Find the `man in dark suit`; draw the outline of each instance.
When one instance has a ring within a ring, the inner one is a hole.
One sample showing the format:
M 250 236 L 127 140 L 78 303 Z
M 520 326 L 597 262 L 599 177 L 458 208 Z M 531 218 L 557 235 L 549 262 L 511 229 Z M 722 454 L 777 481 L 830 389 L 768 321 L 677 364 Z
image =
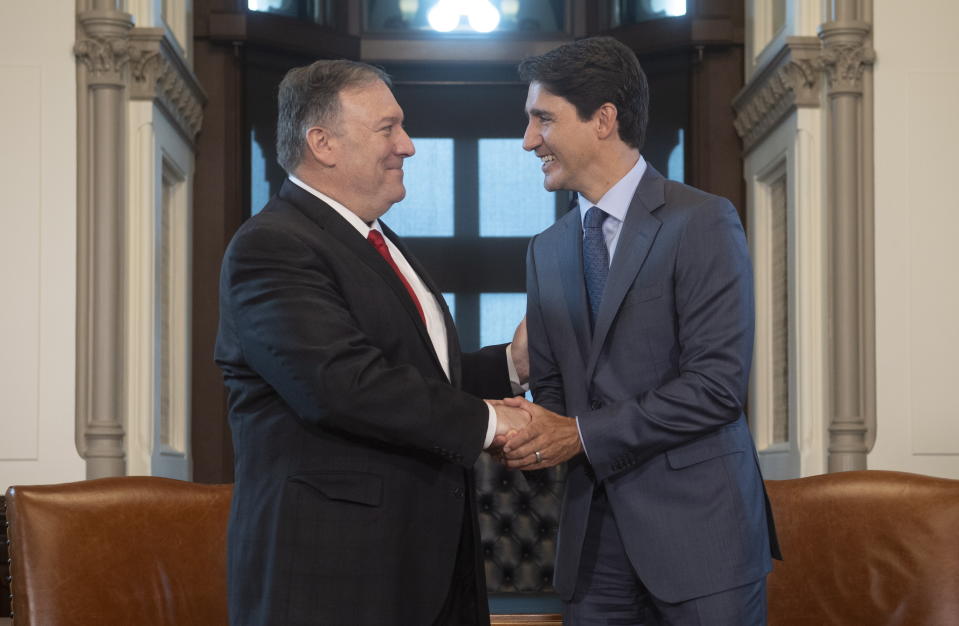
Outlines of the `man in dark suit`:
M 569 460 L 565 499 L 559 532 L 554 585 L 564 601 L 567 624 L 700 624 L 740 626 L 765 623 L 765 578 L 778 549 L 753 442 L 743 413 L 754 337 L 751 268 L 743 229 L 734 207 L 725 199 L 664 178 L 641 157 L 648 111 L 648 84 L 633 52 L 610 37 L 574 42 L 522 63 L 519 72 L 530 84 L 526 108 L 529 119 L 523 147 L 541 158 L 546 188 L 578 191 L 578 206 L 531 241 L 527 258 L 530 382 L 538 406 L 511 399 L 513 406 L 526 405 L 534 417 L 529 427 L 506 442 L 508 465 L 536 470 Z
M 479 400 L 511 394 L 509 347 L 496 345 L 471 355 L 460 352 L 450 314 L 436 285 L 379 217 L 404 196 L 402 164 L 415 150 L 402 125 L 403 115 L 381 70 L 350 61 L 323 61 L 289 71 L 279 89 L 278 160 L 290 176 L 264 210 L 241 226 L 224 254 L 220 286 L 220 323 L 215 354 L 229 391 L 229 416 L 235 452 L 235 484 L 228 534 L 229 607 L 232 625 L 366 625 L 489 624 L 475 508 L 472 464 L 497 435 L 527 424 L 530 416 L 522 410 Z M 525 347 L 517 345 L 515 382 L 523 378 Z M 513 343 L 525 343 L 522 324 Z

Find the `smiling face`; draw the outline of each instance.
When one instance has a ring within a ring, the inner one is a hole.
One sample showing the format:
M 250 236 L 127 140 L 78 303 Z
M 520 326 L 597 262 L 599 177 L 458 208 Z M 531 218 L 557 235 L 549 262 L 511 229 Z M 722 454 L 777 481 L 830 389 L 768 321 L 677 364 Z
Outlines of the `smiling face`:
M 415 151 L 411 140 L 402 125 L 403 112 L 389 88 L 380 80 L 369 84 L 347 88 L 339 93 L 340 109 L 336 123 L 336 131 L 332 138 L 335 154 L 334 164 L 337 191 L 331 195 L 364 220 L 369 223 L 381 216 L 393 205 L 405 197 L 402 166 L 405 158 L 413 155 Z
M 524 137 L 523 149 L 534 152 L 542 160 L 542 170 L 545 176 L 544 186 L 549 192 L 562 189 L 576 191 L 588 196 L 598 149 L 600 145 L 595 118 L 583 121 L 579 116 L 574 105 L 564 98 L 551 93 L 540 83 L 535 81 L 530 84 L 526 104 L 528 124 Z

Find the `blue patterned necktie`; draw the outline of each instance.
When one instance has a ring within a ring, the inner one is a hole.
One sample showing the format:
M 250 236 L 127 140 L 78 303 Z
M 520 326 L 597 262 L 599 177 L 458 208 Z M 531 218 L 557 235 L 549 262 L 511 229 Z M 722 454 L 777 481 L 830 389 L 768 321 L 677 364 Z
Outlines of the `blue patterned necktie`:
M 609 254 L 602 228 L 602 224 L 609 215 L 596 206 L 592 206 L 585 214 L 583 225 L 584 231 L 583 248 L 584 273 L 590 309 L 590 327 L 594 328 L 609 271 Z

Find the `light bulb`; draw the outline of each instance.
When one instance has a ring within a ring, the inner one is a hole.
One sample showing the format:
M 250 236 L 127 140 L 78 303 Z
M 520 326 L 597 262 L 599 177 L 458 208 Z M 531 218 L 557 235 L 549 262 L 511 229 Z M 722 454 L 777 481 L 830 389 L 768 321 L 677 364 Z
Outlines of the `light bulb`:
M 469 4 L 468 13 L 468 20 L 472 29 L 478 32 L 485 33 L 493 31 L 499 23 L 500 19 L 499 11 L 489 2 L 485 0 L 476 0 Z
M 650 4 L 650 9 L 655 13 L 663 12 L 668 16 L 681 16 L 686 14 L 686 0 L 653 0 Z
M 666 13 L 671 16 L 682 16 L 686 14 L 686 0 L 667 0 L 666 5 Z
M 449 32 L 455 29 L 459 24 L 461 13 L 458 3 L 454 0 L 440 0 L 429 12 L 427 17 L 431 27 L 438 32 Z

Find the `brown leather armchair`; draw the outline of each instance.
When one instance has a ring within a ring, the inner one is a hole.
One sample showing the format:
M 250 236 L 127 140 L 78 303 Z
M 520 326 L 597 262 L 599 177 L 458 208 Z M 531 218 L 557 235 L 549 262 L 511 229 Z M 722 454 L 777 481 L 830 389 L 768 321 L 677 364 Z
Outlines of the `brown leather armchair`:
M 777 525 L 784 561 L 776 563 L 768 581 L 769 622 L 770 626 L 827 625 L 913 625 L 930 626 L 959 624 L 959 481 L 888 471 L 855 471 L 788 480 L 766 482 Z
M 225 534 L 231 491 L 230 485 L 209 486 L 157 478 L 127 477 L 66 484 L 10 488 L 6 497 L 16 625 L 121 624 L 226 624 Z M 770 626 L 817 625 L 959 625 L 959 481 L 879 470 L 824 475 L 783 481 L 766 481 L 786 561 L 776 563 L 768 584 Z M 558 616 L 493 616 L 494 624 L 557 624 Z
M 6 495 L 14 618 L 16 626 L 43 625 L 175 625 L 194 624 L 209 626 L 227 623 L 226 584 L 226 528 L 232 490 L 231 485 L 205 485 L 153 477 L 122 477 L 52 485 L 10 487 Z

